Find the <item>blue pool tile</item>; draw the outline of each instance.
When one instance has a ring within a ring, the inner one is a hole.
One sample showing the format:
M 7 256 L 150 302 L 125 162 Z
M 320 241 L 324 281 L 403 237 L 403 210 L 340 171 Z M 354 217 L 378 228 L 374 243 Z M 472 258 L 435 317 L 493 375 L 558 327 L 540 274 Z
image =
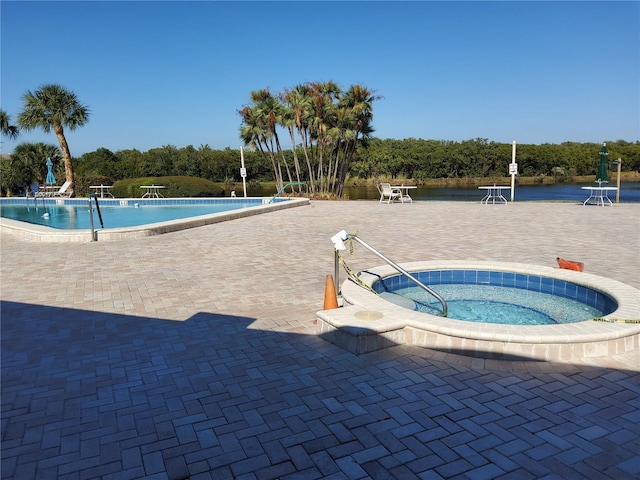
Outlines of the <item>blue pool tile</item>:
M 554 279 L 548 278 L 540 278 L 540 291 L 546 293 L 553 293 L 554 287 Z
M 584 287 L 580 286 L 577 286 L 576 300 L 577 300 L 583 303 L 587 303 L 588 299 L 588 294 L 589 290 Z
M 473 284 L 477 283 L 477 271 L 475 270 L 466 270 L 462 273 L 464 273 L 463 277 L 465 285 L 466 284 Z
M 551 293 L 555 295 L 564 296 L 562 297 L 567 297 L 567 282 L 561 281 L 563 280 L 553 279 L 553 283 Z
M 411 274 L 415 277 L 420 281 L 428 285 L 433 283 L 431 280 L 431 273 L 433 272 L 426 271 L 425 272 L 421 272 L 413 273 Z
M 529 276 L 528 277 L 528 284 L 527 288 L 530 290 L 535 291 L 540 291 L 541 289 L 541 278 L 537 276 L 533 276 L 531 275 Z
M 515 287 L 515 283 L 516 275 L 515 273 L 508 272 L 504 272 L 502 276 L 502 286 L 509 287 Z
M 491 271 L 489 274 L 489 281 L 490 285 L 501 286 L 503 286 L 503 279 L 504 275 L 503 272 Z
M 478 284 L 482 284 L 487 285 L 490 283 L 490 272 L 488 271 L 479 270 L 477 273 L 476 281 Z
M 453 283 L 454 272 L 450 270 L 444 270 L 446 271 L 442 271 L 440 277 L 442 285 L 443 284 L 448 284 Z
M 517 288 L 521 288 L 526 289 L 528 286 L 528 275 L 522 274 L 516 274 L 515 277 L 515 282 L 514 286 Z

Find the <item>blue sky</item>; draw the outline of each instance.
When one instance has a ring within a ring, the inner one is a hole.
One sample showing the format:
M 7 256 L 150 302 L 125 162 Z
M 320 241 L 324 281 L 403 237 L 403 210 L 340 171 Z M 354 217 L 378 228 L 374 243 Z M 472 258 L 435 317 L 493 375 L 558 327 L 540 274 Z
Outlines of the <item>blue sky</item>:
M 249 92 L 267 87 L 274 93 L 307 81 L 334 81 L 345 89 L 359 82 L 384 97 L 373 104 L 375 136 L 381 138 L 416 138 L 454 140 L 485 138 L 495 142 L 546 143 L 640 140 L 640 2 L 363 2 L 229 2 L 207 1 L 182 2 L 1 1 L 0 106 L 15 120 L 22 107 L 22 94 L 54 82 L 74 91 L 91 112 L 90 123 L 66 135 L 74 157 L 104 147 L 113 151 L 134 148 L 144 151 L 165 145 L 208 145 L 215 149 L 240 148 L 238 110 L 249 103 Z M 16 142 L 2 138 L 2 153 L 10 153 L 17 143 L 42 141 L 57 145 L 55 135 L 34 131 L 23 133 Z

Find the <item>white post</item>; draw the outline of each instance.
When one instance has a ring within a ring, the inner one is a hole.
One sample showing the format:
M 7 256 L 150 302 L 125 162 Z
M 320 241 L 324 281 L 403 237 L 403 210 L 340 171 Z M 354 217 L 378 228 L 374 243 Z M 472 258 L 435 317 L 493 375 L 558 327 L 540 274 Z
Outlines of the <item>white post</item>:
M 241 157 L 241 169 L 240 171 L 242 179 L 243 185 L 244 198 L 248 197 L 247 196 L 246 187 L 246 171 L 244 161 L 243 147 L 241 145 L 240 149 Z
M 515 176 L 517 172 L 516 155 L 516 142 L 514 139 L 512 146 L 512 164 L 510 169 L 511 175 L 511 202 L 515 201 L 514 200 L 515 188 Z
M 617 182 L 616 199 L 616 203 L 619 203 L 620 190 L 621 178 L 621 158 L 618 158 L 617 173 Z

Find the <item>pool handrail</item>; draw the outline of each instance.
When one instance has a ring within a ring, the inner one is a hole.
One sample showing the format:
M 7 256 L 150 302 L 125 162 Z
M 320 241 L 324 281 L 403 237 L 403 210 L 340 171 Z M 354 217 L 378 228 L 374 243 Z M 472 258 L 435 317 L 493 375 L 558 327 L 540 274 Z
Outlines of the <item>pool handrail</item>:
M 358 237 L 354 234 L 349 234 L 343 231 L 335 235 L 340 237 L 341 233 L 344 240 L 354 240 L 376 255 L 400 273 L 408 278 L 428 293 L 437 299 L 442 304 L 442 316 L 447 317 L 448 313 L 448 310 L 446 302 L 443 297 L 409 273 L 409 272 Z
M 88 196 L 88 203 L 90 223 L 91 237 L 92 242 L 97 240 L 94 227 L 93 211 L 91 201 L 93 197 L 93 201 L 94 200 L 100 223 L 102 229 L 104 226 L 103 221 L 99 205 L 98 200 L 97 194 L 91 192 Z
M 285 185 L 270 199 L 268 203 L 273 203 L 274 200 L 283 192 L 290 186 L 293 186 L 306 185 L 306 182 L 290 182 Z

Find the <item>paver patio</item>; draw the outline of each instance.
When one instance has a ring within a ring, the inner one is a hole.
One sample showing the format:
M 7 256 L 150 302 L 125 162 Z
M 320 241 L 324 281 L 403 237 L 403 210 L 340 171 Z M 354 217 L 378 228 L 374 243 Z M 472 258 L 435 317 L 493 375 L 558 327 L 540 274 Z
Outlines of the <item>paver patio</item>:
M 397 262 L 434 259 L 497 260 L 554 266 L 557 255 L 585 262 L 585 270 L 640 288 L 640 204 L 621 204 L 604 208 L 552 202 L 488 206 L 467 202 L 415 202 L 411 205 L 352 202 L 314 202 L 306 206 L 149 238 L 80 244 L 26 242 L 0 234 L 2 377 L 2 479 L 170 479 L 455 478 L 640 479 L 640 352 L 578 364 L 556 364 L 526 360 L 489 360 L 406 346 L 355 356 L 315 335 L 315 312 L 322 307 L 325 276 L 333 273 L 332 235 L 343 229 L 358 235 Z M 357 270 L 381 264 L 377 258 L 357 247 L 347 261 Z

